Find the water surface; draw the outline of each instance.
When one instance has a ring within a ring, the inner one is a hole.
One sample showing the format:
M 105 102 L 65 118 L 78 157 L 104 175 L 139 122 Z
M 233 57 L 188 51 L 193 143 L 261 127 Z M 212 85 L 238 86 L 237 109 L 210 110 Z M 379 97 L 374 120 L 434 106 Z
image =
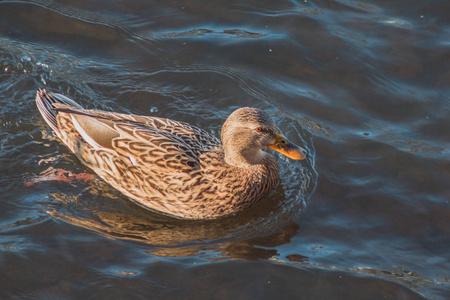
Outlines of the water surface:
M 127 299 L 169 298 L 204 299 L 363 299 L 446 299 L 450 297 L 449 155 L 450 127 L 450 2 L 446 1 L 151 1 L 35 1 L 0 1 L 0 209 L 0 294 L 1 298 L 32 299 L 122 298 Z M 54 168 L 77 174 L 91 173 L 54 137 L 34 106 L 35 91 L 40 88 L 66 95 L 88 108 L 165 117 L 195 124 L 218 136 L 224 119 L 239 106 L 259 107 L 270 113 L 288 138 L 311 152 L 307 161 L 292 161 L 274 153 L 280 164 L 281 182 L 271 195 L 241 215 L 210 221 L 183 221 L 153 213 L 139 207 L 96 177 L 92 180 L 33 183 L 41 172 Z

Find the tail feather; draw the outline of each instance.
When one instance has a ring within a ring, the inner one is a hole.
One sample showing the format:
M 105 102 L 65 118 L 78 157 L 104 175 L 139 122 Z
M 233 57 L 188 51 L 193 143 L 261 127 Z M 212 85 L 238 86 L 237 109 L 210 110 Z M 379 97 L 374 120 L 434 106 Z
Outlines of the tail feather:
M 58 127 L 56 118 L 58 111 L 54 109 L 54 104 L 59 103 L 71 106 L 76 108 L 83 109 L 83 107 L 71 99 L 63 95 L 54 93 L 50 93 L 45 90 L 40 89 L 36 95 L 36 103 L 39 110 L 44 119 L 51 128 L 58 134 Z

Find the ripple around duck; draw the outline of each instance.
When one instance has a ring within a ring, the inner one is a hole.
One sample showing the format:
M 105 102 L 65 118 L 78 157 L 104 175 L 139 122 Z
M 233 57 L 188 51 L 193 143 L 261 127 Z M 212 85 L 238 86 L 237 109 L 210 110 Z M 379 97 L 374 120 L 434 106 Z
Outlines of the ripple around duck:
M 59 92 L 80 98 L 84 106 L 89 101 L 88 106 L 109 110 L 115 103 L 96 100 L 97 96 L 91 87 L 104 87 L 114 82 L 121 82 L 120 90 L 115 86 L 111 93 L 116 92 L 128 99 L 134 99 L 137 91 L 146 91 L 144 98 L 151 93 L 159 96 L 166 95 L 172 100 L 160 104 L 172 108 L 168 115 L 178 119 L 181 115 L 180 108 L 185 112 L 192 110 L 192 117 L 204 116 L 205 122 L 203 127 L 212 132 L 218 132 L 221 124 L 231 110 L 228 104 L 219 111 L 206 102 L 192 102 L 192 108 L 186 106 L 193 92 L 197 97 L 200 92 L 182 86 L 162 84 L 168 80 L 164 76 L 191 74 L 196 76 L 207 73 L 214 74 L 218 80 L 229 79 L 229 84 L 235 86 L 249 96 L 246 105 L 253 106 L 256 102 L 262 108 L 275 114 L 277 107 L 280 113 L 274 117 L 279 126 L 292 141 L 306 148 L 311 155 L 302 163 L 290 161 L 281 155 L 276 155 L 280 165 L 281 183 L 273 193 L 253 208 L 236 217 L 230 217 L 215 221 L 182 221 L 149 212 L 135 205 L 100 181 L 88 186 L 80 182 L 74 192 L 50 193 L 50 203 L 48 213 L 55 218 L 77 226 L 89 229 L 109 238 L 143 242 L 156 247 L 152 253 L 163 256 L 183 255 L 183 253 L 194 253 L 220 245 L 226 241 L 227 245 L 231 242 L 237 247 L 225 246 L 222 250 L 223 256 L 243 256 L 242 247 L 248 251 L 248 245 L 236 246 L 244 241 L 263 235 L 269 235 L 284 230 L 295 216 L 302 212 L 315 188 L 317 177 L 314 167 L 315 155 L 311 135 L 300 126 L 296 120 L 289 117 L 289 111 L 277 100 L 280 94 L 293 93 L 283 82 L 247 72 L 243 69 L 217 66 L 168 64 L 155 66 L 141 70 L 136 68 L 131 72 L 117 72 L 122 66 L 80 58 L 69 54 L 56 56 L 37 43 L 16 48 L 17 43 L 8 41 L 4 46 L 6 57 L 3 61 L 3 65 L 8 71 L 9 84 L 17 89 L 17 78 L 36 78 L 32 84 L 53 87 Z M 22 148 L 30 148 L 22 153 L 39 153 L 43 143 L 49 144 L 46 135 L 40 138 L 36 132 L 33 136 L 38 143 L 24 144 L 15 138 L 3 142 L 4 157 L 10 156 Z M 56 167 L 62 165 L 67 168 L 64 156 L 56 161 L 44 161 L 40 168 L 45 169 L 50 164 Z M 24 107 L 15 107 L 20 115 L 23 109 L 35 109 L 29 95 L 23 95 L 27 102 Z M 27 163 L 34 164 L 33 170 L 44 157 L 27 157 Z M 57 146 L 66 156 L 69 152 L 56 141 L 50 139 L 51 147 Z M 71 168 L 76 174 L 86 169 L 75 166 Z M 309 94 L 297 86 L 296 90 L 304 96 Z M 144 102 L 140 102 L 133 110 L 137 113 Z M 148 83 L 148 76 L 161 79 Z M 10 116 L 14 109 L 5 109 L 5 113 Z M 45 81 L 39 80 L 42 73 L 47 76 Z M 155 114 L 164 117 L 164 110 Z M 101 69 L 103 77 L 95 76 Z M 45 126 L 39 119 L 39 126 Z
M 153 245 L 165 246 L 184 245 L 191 247 L 201 241 L 208 241 L 199 248 L 220 244 L 225 240 L 240 241 L 258 236 L 271 234 L 280 230 L 305 208 L 311 194 L 314 190 L 317 179 L 317 174 L 314 169 L 315 154 L 310 134 L 302 129 L 299 124 L 287 117 L 281 114 L 274 119 L 292 141 L 305 147 L 310 154 L 307 160 L 300 163 L 291 161 L 280 155 L 276 155 L 280 165 L 281 184 L 272 195 L 253 208 L 239 216 L 226 218 L 216 221 L 200 221 L 196 222 L 176 220 L 145 211 L 128 202 L 124 197 L 113 192 L 106 186 L 99 183 L 87 188 L 85 192 L 79 195 L 69 193 L 61 194 L 52 194 L 51 199 L 60 203 L 56 208 L 49 211 L 51 215 L 66 222 L 98 232 L 105 236 L 144 242 Z M 155 74 L 163 72 L 182 73 L 214 73 L 228 78 L 250 96 L 259 99 L 267 104 L 262 108 L 270 108 L 269 102 L 274 103 L 275 95 L 280 92 L 280 84 L 269 80 L 247 74 L 241 70 L 221 67 L 195 66 L 182 67 L 178 65 L 161 67 Z M 140 73 L 136 74 L 137 78 L 133 78 L 133 74 L 127 73 L 131 84 L 138 84 Z M 213 122 L 222 122 L 227 112 L 223 112 Z M 154 92 L 160 93 L 161 89 L 156 84 Z M 211 128 L 219 127 L 219 124 L 208 124 Z M 127 80 L 123 80 L 124 87 L 128 87 Z M 205 115 L 210 115 L 212 111 L 204 111 Z M 108 82 L 107 75 L 101 79 Z M 176 251 L 182 252 L 187 250 L 180 248 Z M 162 249 L 158 249 L 158 253 L 163 253 Z M 280 107 L 282 113 L 287 111 Z M 186 93 L 186 89 L 179 92 Z
M 158 37 L 169 38 L 175 38 L 198 37 L 203 37 L 207 35 L 212 35 L 212 36 L 216 35 L 233 38 L 244 39 L 253 39 L 267 37 L 268 34 L 252 32 L 246 30 L 240 29 L 226 29 L 220 30 L 214 29 L 216 30 L 206 29 L 193 29 L 188 31 L 176 32 L 160 33 Z

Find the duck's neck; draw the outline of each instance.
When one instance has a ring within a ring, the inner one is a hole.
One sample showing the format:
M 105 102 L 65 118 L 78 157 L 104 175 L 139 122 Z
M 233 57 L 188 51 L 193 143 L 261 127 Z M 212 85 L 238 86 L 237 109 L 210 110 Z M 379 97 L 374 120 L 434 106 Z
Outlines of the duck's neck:
M 265 156 L 269 155 L 260 149 L 233 149 L 233 147 L 224 148 L 225 156 L 225 162 L 230 165 L 237 167 L 244 168 L 249 168 L 249 167 L 263 163 Z

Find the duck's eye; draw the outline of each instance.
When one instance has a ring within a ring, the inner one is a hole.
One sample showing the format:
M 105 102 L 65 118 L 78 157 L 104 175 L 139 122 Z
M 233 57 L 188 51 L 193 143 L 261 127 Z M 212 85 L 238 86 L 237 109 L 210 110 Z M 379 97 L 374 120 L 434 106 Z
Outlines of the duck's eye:
M 255 129 L 258 133 L 259 132 L 263 131 L 263 128 L 262 127 L 258 127 Z

